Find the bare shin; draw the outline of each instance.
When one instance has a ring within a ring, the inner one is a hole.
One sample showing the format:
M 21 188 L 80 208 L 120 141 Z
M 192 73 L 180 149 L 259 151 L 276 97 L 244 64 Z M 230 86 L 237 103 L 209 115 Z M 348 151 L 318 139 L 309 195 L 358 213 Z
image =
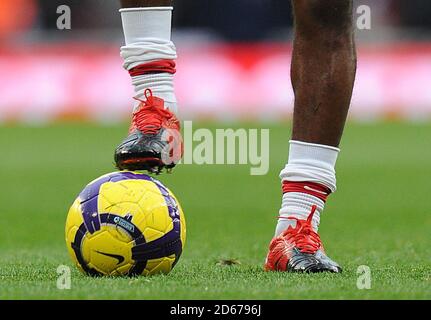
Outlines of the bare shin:
M 356 54 L 352 16 L 352 0 L 292 0 L 295 18 L 295 32 L 291 76 L 295 97 L 292 140 L 335 146 L 339 146 L 350 104 L 356 71 Z

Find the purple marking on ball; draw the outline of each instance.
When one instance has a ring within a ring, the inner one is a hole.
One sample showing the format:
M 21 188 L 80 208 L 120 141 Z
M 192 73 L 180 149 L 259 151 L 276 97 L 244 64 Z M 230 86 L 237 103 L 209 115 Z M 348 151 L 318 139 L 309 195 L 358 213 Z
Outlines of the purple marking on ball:
M 173 229 L 161 237 L 155 240 L 137 245 L 132 248 L 132 259 L 136 261 L 141 261 L 160 258 L 175 254 L 175 257 L 178 259 L 182 251 L 182 246 L 180 232 L 180 219 L 173 219 Z

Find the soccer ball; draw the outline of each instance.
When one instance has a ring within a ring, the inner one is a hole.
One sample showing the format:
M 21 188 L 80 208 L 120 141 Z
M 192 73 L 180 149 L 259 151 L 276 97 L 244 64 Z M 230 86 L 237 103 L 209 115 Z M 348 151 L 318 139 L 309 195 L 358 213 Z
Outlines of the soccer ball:
M 159 273 L 168 274 L 178 261 L 184 247 L 186 235 L 186 226 L 183 212 L 175 196 L 159 181 L 147 175 L 128 171 L 109 173 L 93 181 L 85 187 L 74 202 L 68 213 L 65 230 L 67 248 L 72 259 L 81 271 L 91 276 L 106 275 L 151 275 Z

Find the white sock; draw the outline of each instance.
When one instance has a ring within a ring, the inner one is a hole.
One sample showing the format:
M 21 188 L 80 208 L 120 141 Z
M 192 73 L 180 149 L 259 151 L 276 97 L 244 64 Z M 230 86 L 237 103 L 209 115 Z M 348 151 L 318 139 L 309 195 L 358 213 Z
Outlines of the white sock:
M 175 60 L 177 57 L 176 48 L 171 39 L 171 33 L 172 7 L 147 7 L 143 8 L 126 8 L 120 9 L 125 39 L 125 46 L 121 46 L 121 55 L 124 60 L 124 69 L 129 70 L 139 65 L 160 60 Z M 177 112 L 177 103 L 174 91 L 173 74 L 167 73 L 154 73 L 131 77 L 135 89 L 136 97 L 141 98 L 144 96 L 144 91 L 148 88 L 152 90 L 154 96 L 164 99 L 166 108 L 168 108 L 175 113 Z
M 289 159 L 287 164 L 280 174 L 281 181 L 298 182 L 307 182 L 316 183 L 325 187 L 335 193 L 336 187 L 335 164 L 340 150 L 334 147 L 291 140 L 290 144 Z M 279 218 L 275 233 L 276 237 L 290 226 L 294 227 L 297 222 L 293 219 L 286 219 L 289 217 L 294 217 L 303 220 L 307 219 L 313 205 L 317 205 L 317 209 L 313 217 L 313 228 L 317 231 L 319 225 L 321 212 L 323 211 L 325 202 L 318 197 L 308 194 L 304 188 L 304 192 L 288 192 L 283 195 L 281 208 L 279 212 Z

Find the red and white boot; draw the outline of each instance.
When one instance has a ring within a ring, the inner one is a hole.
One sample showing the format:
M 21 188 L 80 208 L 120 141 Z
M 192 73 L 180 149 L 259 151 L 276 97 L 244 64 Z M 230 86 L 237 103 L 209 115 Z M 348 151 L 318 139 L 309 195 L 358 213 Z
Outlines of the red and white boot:
M 327 272 L 340 273 L 342 270 L 340 266 L 329 258 L 325 253 L 319 234 L 313 230 L 312 222 L 313 216 L 317 207 L 315 204 L 312 208 L 307 220 L 300 220 L 294 217 L 288 217 L 297 221 L 295 227 L 290 226 L 283 232 L 272 240 L 269 247 L 269 251 L 264 268 L 269 271 L 308 272 L 306 273 Z

